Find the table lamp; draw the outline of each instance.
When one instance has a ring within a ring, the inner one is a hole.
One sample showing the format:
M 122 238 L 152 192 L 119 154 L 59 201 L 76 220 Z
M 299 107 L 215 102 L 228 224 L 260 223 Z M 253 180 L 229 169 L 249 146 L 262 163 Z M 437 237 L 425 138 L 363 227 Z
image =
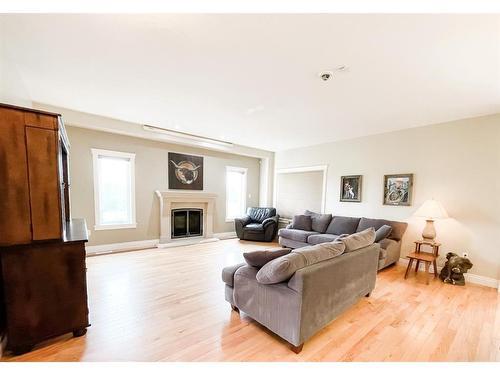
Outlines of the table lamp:
M 434 219 L 443 219 L 449 217 L 446 211 L 442 205 L 438 201 L 431 199 L 424 202 L 420 208 L 414 213 L 414 216 L 425 217 L 426 219 L 426 224 L 422 232 L 422 236 L 425 241 L 434 242 L 436 235 L 434 224 Z

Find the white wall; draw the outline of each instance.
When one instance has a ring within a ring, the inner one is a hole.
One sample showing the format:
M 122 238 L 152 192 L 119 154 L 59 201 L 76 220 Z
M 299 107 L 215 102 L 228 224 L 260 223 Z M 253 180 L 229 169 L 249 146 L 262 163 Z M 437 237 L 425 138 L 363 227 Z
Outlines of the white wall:
M 0 103 L 12 104 L 27 107 L 32 107 L 32 101 L 28 90 L 17 68 L 11 63 L 4 39 L 3 40 L 2 25 L 0 21 Z
M 449 251 L 460 253 L 467 251 L 474 266 L 470 273 L 500 279 L 500 114 L 422 127 L 291 150 L 276 153 L 275 161 L 276 169 L 328 164 L 326 200 L 326 211 L 338 215 L 361 216 L 402 220 L 410 223 L 403 242 L 402 257 L 413 249 L 413 241 L 419 238 L 424 223 L 424 219 L 411 217 L 414 211 L 427 199 L 433 198 L 440 201 L 447 210 L 451 218 L 436 223 L 438 238 L 443 244 L 441 255 Z M 382 205 L 384 174 L 414 173 L 413 203 L 412 207 L 392 207 Z M 363 174 L 362 203 L 339 202 L 340 176 Z
M 316 212 L 321 212 L 322 208 L 323 188 L 323 171 L 307 171 L 305 172 L 277 173 L 275 182 L 276 190 L 276 206 L 279 216 L 285 218 L 293 218 L 293 215 L 302 214 L 304 210 L 303 207 L 308 207 L 309 210 Z
M 88 245 L 100 245 L 124 242 L 158 239 L 160 230 L 159 201 L 155 194 L 155 190 L 168 190 L 168 151 L 204 156 L 204 192 L 217 194 L 214 217 L 214 232 L 218 233 L 234 231 L 234 223 L 225 221 L 225 176 L 226 166 L 247 167 L 247 206 L 257 206 L 259 201 L 259 159 L 243 156 L 160 142 L 77 127 L 67 126 L 68 136 L 71 144 L 70 153 L 71 201 L 72 216 L 86 219 L 88 227 L 92 232 Z M 135 179 L 137 227 L 132 229 L 104 230 L 94 231 L 95 223 L 92 156 L 91 152 L 92 148 L 135 153 Z

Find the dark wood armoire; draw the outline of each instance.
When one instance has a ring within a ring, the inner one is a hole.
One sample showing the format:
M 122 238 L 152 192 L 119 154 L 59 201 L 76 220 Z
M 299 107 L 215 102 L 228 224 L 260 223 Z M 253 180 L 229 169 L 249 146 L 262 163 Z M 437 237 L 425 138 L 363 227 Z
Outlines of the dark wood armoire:
M 0 336 L 6 335 L 8 349 L 17 354 L 29 351 L 36 344 L 46 339 L 71 332 L 76 336 L 84 335 L 89 324 L 87 297 L 85 251 L 87 239 L 87 229 L 84 219 L 72 219 L 70 211 L 69 144 L 61 115 L 8 105 L 0 103 Z

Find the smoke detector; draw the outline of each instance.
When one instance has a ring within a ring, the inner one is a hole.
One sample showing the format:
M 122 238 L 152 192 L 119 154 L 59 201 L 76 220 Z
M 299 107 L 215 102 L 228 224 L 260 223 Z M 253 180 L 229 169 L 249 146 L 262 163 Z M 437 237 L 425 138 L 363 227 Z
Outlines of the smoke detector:
M 348 69 L 349 68 L 345 65 L 341 65 L 337 67 L 336 67 L 334 71 L 327 70 L 319 72 L 318 77 L 323 81 L 329 81 L 334 76 L 334 72 L 346 72 Z
M 331 71 L 322 71 L 318 74 L 321 79 L 321 80 L 326 81 L 330 80 L 333 76 L 333 72 Z

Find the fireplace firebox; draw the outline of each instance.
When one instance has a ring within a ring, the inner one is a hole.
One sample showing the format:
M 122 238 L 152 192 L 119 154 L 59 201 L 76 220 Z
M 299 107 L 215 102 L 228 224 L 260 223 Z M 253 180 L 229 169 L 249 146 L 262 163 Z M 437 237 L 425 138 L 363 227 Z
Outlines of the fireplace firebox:
M 171 228 L 171 239 L 177 238 L 194 237 L 203 235 L 203 210 L 194 208 L 171 209 L 171 217 L 172 223 Z

